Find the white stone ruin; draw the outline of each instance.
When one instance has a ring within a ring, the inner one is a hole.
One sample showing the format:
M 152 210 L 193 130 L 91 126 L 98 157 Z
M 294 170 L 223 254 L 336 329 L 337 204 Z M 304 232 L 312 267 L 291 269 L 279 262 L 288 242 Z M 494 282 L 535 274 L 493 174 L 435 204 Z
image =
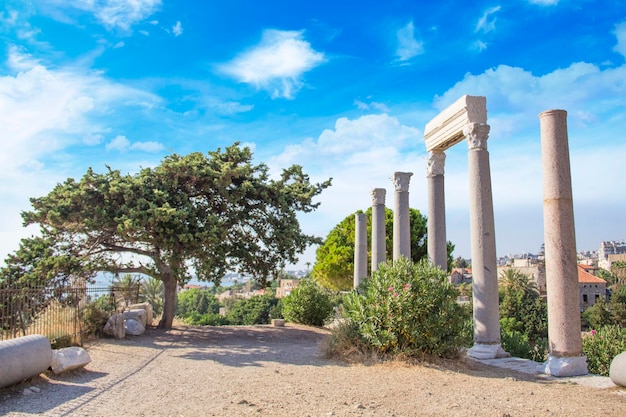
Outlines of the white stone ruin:
M 442 269 L 447 271 L 447 245 L 445 223 L 444 168 L 445 150 L 466 139 L 469 147 L 468 156 L 470 203 L 470 221 L 472 268 L 473 273 L 474 345 L 468 352 L 469 356 L 479 359 L 489 359 L 509 356 L 501 347 L 500 335 L 497 264 L 489 155 L 487 149 L 487 141 L 490 127 L 487 123 L 486 97 L 464 95 L 427 124 L 424 133 L 426 148 L 430 155 L 428 166 L 428 253 L 430 261 Z
M 469 356 L 478 359 L 489 359 L 511 356 L 501 348 L 496 246 L 489 156 L 487 142 L 490 127 L 487 123 L 486 97 L 464 95 L 434 118 L 425 126 L 424 137 L 429 157 L 427 164 L 428 192 L 428 255 L 430 262 L 447 271 L 447 253 L 444 167 L 446 150 L 466 139 L 468 144 L 471 249 L 473 280 L 473 303 L 474 345 L 468 351 Z M 549 356 L 547 361 L 539 367 L 541 371 L 554 376 L 574 376 L 587 374 L 586 357 L 582 355 L 578 298 L 577 267 L 573 207 L 566 116 L 564 110 L 549 110 L 540 114 L 544 199 L 544 229 L 548 310 Z M 395 172 L 391 178 L 395 187 L 393 239 L 393 260 L 404 256 L 410 258 L 410 235 L 408 190 L 411 173 Z M 372 273 L 385 259 L 384 189 L 372 189 Z M 355 266 L 355 288 L 367 272 L 367 244 L 365 215 L 357 213 L 356 222 Z

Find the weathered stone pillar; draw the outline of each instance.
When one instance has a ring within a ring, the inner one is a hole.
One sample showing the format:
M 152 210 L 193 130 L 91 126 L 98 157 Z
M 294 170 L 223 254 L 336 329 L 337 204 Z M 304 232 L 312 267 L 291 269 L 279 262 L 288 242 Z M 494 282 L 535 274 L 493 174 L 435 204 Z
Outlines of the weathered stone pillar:
M 382 188 L 375 188 L 371 190 L 372 204 L 372 243 L 371 266 L 371 272 L 377 271 L 379 263 L 385 262 L 386 258 L 386 227 L 385 202 L 386 190 Z
M 394 261 L 402 257 L 411 258 L 410 237 L 409 202 L 409 186 L 410 178 L 414 173 L 400 172 L 395 172 L 391 178 L 394 184 L 394 212 L 393 235 L 393 259 Z
M 540 114 L 543 182 L 545 259 L 548 314 L 549 356 L 543 367 L 545 373 L 557 376 L 571 376 L 587 374 L 586 357 L 582 355 L 581 323 L 580 319 L 576 245 L 567 127 L 567 112 L 562 110 L 548 110 Z
M 355 289 L 359 286 L 363 278 L 367 276 L 367 216 L 363 213 L 357 213 L 355 216 L 355 239 L 354 262 L 354 277 L 353 281 Z
M 447 251 L 446 230 L 445 207 L 444 168 L 445 160 L 445 153 L 440 151 L 431 151 L 427 164 L 428 192 L 428 255 L 429 261 L 443 270 L 447 272 Z
M 474 345 L 468 352 L 470 356 L 481 359 L 488 359 L 498 357 L 508 356 L 501 346 L 499 319 L 499 306 L 494 217 L 492 197 L 489 156 L 487 149 L 487 142 L 490 126 L 485 123 L 468 123 L 463 130 L 463 134 L 467 139 L 469 148 L 468 157 L 470 208 L 470 221 L 473 291 Z

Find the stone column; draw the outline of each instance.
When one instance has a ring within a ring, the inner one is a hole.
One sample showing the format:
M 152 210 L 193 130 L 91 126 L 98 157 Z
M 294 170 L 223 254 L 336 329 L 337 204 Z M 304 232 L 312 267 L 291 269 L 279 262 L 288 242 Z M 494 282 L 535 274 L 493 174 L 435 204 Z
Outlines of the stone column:
M 382 188 L 375 188 L 371 190 L 372 204 L 372 243 L 371 266 L 371 272 L 377 271 L 379 263 L 385 262 L 386 258 L 386 226 L 385 203 L 386 190 Z
M 354 262 L 354 277 L 353 281 L 355 289 L 359 286 L 363 278 L 367 276 L 367 216 L 363 213 L 357 213 L 355 216 L 355 239 Z
M 414 173 L 400 172 L 395 172 L 391 178 L 394 184 L 394 211 L 393 234 L 393 259 L 394 261 L 403 256 L 410 259 L 411 258 L 410 237 L 409 202 L 409 186 L 410 178 Z
M 573 376 L 587 374 L 586 357 L 582 355 L 582 347 L 576 246 L 567 126 L 567 112 L 562 110 L 548 110 L 539 115 L 540 122 L 542 155 L 545 257 L 548 314 L 548 330 L 550 350 L 547 362 L 543 365 L 545 373 L 557 376 Z
M 428 228 L 427 232 L 428 240 L 428 255 L 429 261 L 443 270 L 447 272 L 447 246 L 446 235 L 445 202 L 444 175 L 445 153 L 440 151 L 434 151 L 430 153 L 427 165 L 428 191 Z
M 497 265 L 494 218 L 490 172 L 489 154 L 487 150 L 487 142 L 490 126 L 485 123 L 468 123 L 462 132 L 467 139 L 469 147 L 468 158 L 470 205 L 470 222 L 473 290 L 474 346 L 467 352 L 470 356 L 480 359 L 489 359 L 499 357 L 509 356 L 501 347 L 499 319 L 499 307 Z

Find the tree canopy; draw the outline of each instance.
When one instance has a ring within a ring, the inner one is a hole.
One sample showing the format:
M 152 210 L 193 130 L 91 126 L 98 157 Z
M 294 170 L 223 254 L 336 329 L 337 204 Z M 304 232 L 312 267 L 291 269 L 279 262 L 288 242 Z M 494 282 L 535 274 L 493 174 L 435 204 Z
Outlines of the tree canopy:
M 360 210 L 353 214 L 349 215 L 331 230 L 323 243 L 316 251 L 316 262 L 311 272 L 312 277 L 321 285 L 327 288 L 338 290 L 347 290 L 353 287 L 354 263 L 355 227 L 355 213 L 363 213 Z M 427 219 L 416 209 L 409 209 L 411 257 L 415 263 L 427 257 Z M 385 207 L 386 247 L 386 259 L 392 259 L 393 253 L 393 211 Z M 370 206 L 365 213 L 367 217 L 368 259 L 368 271 L 371 270 L 371 244 L 372 210 Z M 448 264 L 451 265 L 452 260 L 451 256 L 454 246 L 448 241 Z
M 299 212 L 307 213 L 316 209 L 320 203 L 313 203 L 313 199 L 331 184 L 330 179 L 313 185 L 300 166 L 294 165 L 284 170 L 278 179 L 271 179 L 266 164 L 253 164 L 251 150 L 237 144 L 205 154 L 169 155 L 157 167 L 141 169 L 137 174 L 124 174 L 109 167 L 101 175 L 90 168 L 80 180 L 68 179 L 43 197 L 31 199 L 32 210 L 22 213 L 25 225 L 39 224 L 43 237 L 24 240 L 16 253 L 8 258 L 5 274 L 15 277 L 20 268 L 34 272 L 23 255 L 39 255 L 39 265 L 50 276 L 78 274 L 87 279 L 100 271 L 119 273 L 141 273 L 160 280 L 164 283 L 164 314 L 158 327 L 171 328 L 175 309 L 177 285 L 186 283 L 191 277 L 218 284 L 228 269 L 248 274 L 262 282 L 286 265 L 297 261 L 297 256 L 311 244 L 320 243 L 321 239 L 302 233 L 297 216 Z

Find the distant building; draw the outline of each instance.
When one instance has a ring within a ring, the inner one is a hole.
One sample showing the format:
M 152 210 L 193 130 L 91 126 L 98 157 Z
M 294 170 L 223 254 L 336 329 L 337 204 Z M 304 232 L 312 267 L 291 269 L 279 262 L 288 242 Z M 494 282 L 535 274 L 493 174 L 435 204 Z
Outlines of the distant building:
M 514 259 L 510 266 L 498 267 L 498 271 L 497 276 L 500 277 L 506 270 L 511 269 L 518 271 L 530 277 L 531 280 L 535 282 L 541 296 L 546 294 L 546 280 L 545 265 L 543 262 L 539 261 L 537 257 L 528 257 L 526 258 Z
M 607 302 L 606 291 L 606 281 L 591 274 L 586 267 L 582 265 L 578 265 L 578 281 L 579 285 L 580 307 L 581 312 L 592 306 L 601 299 Z
M 276 290 L 276 298 L 282 298 L 288 296 L 294 288 L 298 287 L 299 279 L 280 279 L 279 286 Z
M 600 243 L 600 247 L 598 251 L 598 266 L 603 269 L 610 271 L 613 262 L 622 261 L 626 261 L 626 243 L 623 241 L 605 241 Z
M 465 283 L 472 283 L 472 270 L 468 268 L 453 268 L 449 278 L 450 284 L 457 285 Z

